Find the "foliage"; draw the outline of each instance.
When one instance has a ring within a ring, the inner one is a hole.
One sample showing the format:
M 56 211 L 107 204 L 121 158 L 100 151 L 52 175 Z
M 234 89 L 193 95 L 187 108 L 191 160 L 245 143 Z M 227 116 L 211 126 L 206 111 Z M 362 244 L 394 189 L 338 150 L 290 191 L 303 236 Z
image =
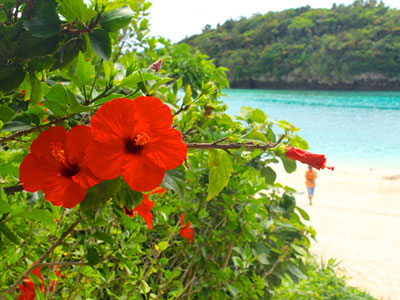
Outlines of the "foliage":
M 44 280 L 44 293 L 40 287 L 40 279 L 34 275 L 28 276 L 36 285 L 37 299 L 239 299 L 268 299 L 287 273 L 294 279 L 303 277 L 307 269 L 301 258 L 308 256 L 309 239 L 315 234 L 302 220 L 309 217 L 296 204 L 292 189 L 275 182 L 276 176 L 272 166 L 281 161 L 289 172 L 295 171 L 296 165 L 284 156 L 279 142 L 307 149 L 307 143 L 296 135 L 296 128 L 287 122 L 270 120 L 262 111 L 244 108 L 239 117 L 233 118 L 225 113 L 226 107 L 219 99 L 221 89 L 227 86 L 224 68 L 216 68 L 206 56 L 185 45 L 171 45 L 168 41 L 147 36 L 148 31 L 147 10 L 151 4 L 143 0 L 93 1 L 88 6 L 81 0 L 3 1 L 0 12 L 0 140 L 1 144 L 0 161 L 0 251 L 2 259 L 0 266 L 0 295 L 10 298 L 17 295 L 18 290 L 8 290 L 29 268 L 39 266 Z M 167 189 L 166 195 L 148 195 L 152 202 L 153 230 L 149 229 L 139 215 L 129 217 L 123 212 L 138 206 L 143 194 L 132 190 L 119 178 L 102 182 L 87 191 L 85 200 L 77 207 L 69 209 L 53 206 L 41 191 L 33 193 L 23 192 L 19 180 L 19 166 L 39 133 L 55 123 L 68 129 L 87 123 L 98 108 L 115 98 L 135 98 L 142 95 L 157 97 L 169 106 L 174 116 L 174 128 L 180 131 L 189 149 L 186 162 L 177 168 L 167 171 L 161 186 Z M 180 215 L 184 215 L 185 224 L 195 231 L 192 243 L 180 234 Z M 165 62 L 160 73 L 149 70 L 147 66 L 160 58 Z M 264 149 L 246 149 L 248 145 L 264 145 Z M 279 137 L 275 133 L 278 126 L 286 135 Z M 53 272 L 58 264 L 60 276 Z
M 335 271 L 337 270 L 337 265 L 334 260 L 330 259 L 326 264 L 322 263 L 319 265 L 315 260 L 309 260 L 307 266 L 308 264 L 307 279 L 301 279 L 296 283 L 288 276 L 282 281 L 282 285 L 275 290 L 275 297 L 279 299 L 298 300 L 317 300 L 321 299 L 326 300 L 344 299 L 359 300 L 373 300 L 374 298 L 366 293 L 350 286 L 346 285 L 346 277 L 343 275 L 337 275 Z
M 335 5 L 330 9 L 312 9 L 308 6 L 277 12 L 270 12 L 264 15 L 257 14 L 250 18 L 242 18 L 236 21 L 229 20 L 216 28 L 188 38 L 183 41 L 197 48 L 215 60 L 216 65 L 227 67 L 229 81 L 233 87 L 273 87 L 361 89 L 398 89 L 400 67 L 400 27 L 399 10 L 390 9 L 380 2 L 373 0 L 361 0 L 349 5 Z

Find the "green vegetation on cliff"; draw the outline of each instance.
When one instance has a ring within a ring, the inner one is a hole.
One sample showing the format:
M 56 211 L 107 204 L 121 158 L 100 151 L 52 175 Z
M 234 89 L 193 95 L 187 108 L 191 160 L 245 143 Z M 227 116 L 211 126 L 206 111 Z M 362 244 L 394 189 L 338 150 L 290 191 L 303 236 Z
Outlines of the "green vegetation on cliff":
M 232 87 L 287 88 L 333 88 L 356 89 L 398 89 L 400 85 L 400 11 L 386 6 L 373 0 L 358 0 L 349 6 L 335 5 L 330 9 L 312 9 L 308 6 L 279 12 L 270 12 L 264 15 L 258 14 L 248 19 L 244 17 L 237 21 L 229 20 L 213 29 L 206 25 L 202 34 L 187 38 L 184 42 L 196 47 L 214 59 L 216 64 L 230 69 L 228 77 Z

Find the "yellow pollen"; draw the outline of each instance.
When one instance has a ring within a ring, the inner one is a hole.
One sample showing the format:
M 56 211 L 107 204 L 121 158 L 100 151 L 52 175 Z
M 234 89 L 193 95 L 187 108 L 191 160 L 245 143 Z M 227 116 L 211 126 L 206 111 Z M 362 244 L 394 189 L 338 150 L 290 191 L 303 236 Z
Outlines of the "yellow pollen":
M 51 143 L 50 147 L 51 149 L 51 153 L 54 158 L 58 161 L 64 163 L 66 162 L 65 153 L 65 151 L 64 151 L 61 143 L 57 142 L 55 143 Z
M 144 132 L 140 132 L 139 135 L 138 133 L 134 139 L 134 141 L 135 145 L 139 146 L 143 146 L 143 145 L 147 144 L 150 139 L 149 135 L 148 134 Z

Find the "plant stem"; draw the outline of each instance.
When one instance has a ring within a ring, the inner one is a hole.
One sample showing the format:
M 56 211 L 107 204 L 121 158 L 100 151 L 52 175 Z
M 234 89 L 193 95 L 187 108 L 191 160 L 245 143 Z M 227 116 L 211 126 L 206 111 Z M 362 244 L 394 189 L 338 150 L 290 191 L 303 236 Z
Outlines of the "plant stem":
M 264 144 L 250 142 L 236 143 L 221 144 L 211 143 L 186 143 L 186 144 L 188 148 L 203 149 L 220 149 L 224 150 L 245 148 L 247 150 L 253 150 L 257 149 L 264 150 L 272 148 L 274 148 L 281 143 L 283 139 L 286 135 L 284 135 L 275 143 L 262 143 Z
M 66 120 L 74 115 L 75 114 L 71 114 L 71 115 L 60 117 L 48 123 L 34 127 L 33 127 L 29 129 L 20 131 L 15 133 L 11 135 L 0 138 L 0 144 L 13 140 L 19 137 L 24 136 L 29 134 L 40 130 L 51 126 L 51 125 L 59 123 Z

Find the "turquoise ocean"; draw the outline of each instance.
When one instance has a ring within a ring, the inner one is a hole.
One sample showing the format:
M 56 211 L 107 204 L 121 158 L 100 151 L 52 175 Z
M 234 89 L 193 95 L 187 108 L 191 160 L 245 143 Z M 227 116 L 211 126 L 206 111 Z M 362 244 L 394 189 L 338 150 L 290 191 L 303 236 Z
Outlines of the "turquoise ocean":
M 259 108 L 264 111 L 267 116 L 277 121 L 286 120 L 299 129 L 298 134 L 308 142 L 311 152 L 326 154 L 328 165 L 348 164 L 354 166 L 373 168 L 388 167 L 400 170 L 400 92 L 364 92 L 342 91 L 313 91 L 227 89 L 223 91 L 226 96 L 221 99 L 229 106 L 227 113 L 234 116 L 238 114 L 241 107 Z

